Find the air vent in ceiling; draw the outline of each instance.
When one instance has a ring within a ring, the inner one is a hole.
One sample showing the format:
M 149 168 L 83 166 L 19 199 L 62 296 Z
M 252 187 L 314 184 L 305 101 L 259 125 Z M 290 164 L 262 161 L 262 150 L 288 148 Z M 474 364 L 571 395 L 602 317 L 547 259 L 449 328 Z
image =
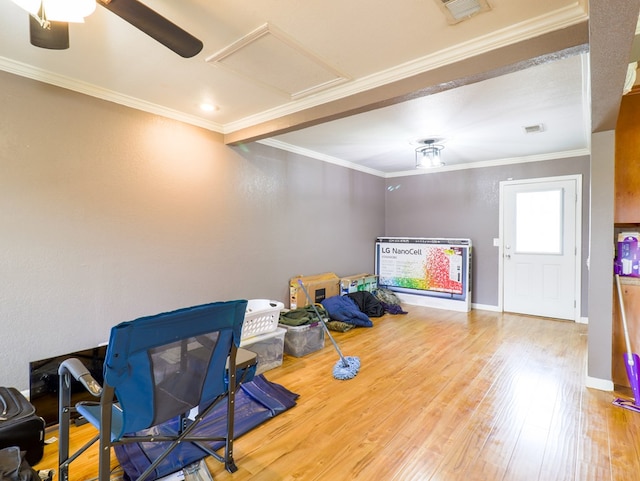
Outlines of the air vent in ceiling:
M 435 0 L 445 14 L 449 23 L 454 24 L 469 18 L 476 14 L 491 10 L 490 6 L 486 0 Z
M 544 130 L 544 124 L 535 124 L 537 125 L 524 126 L 523 129 L 526 135 L 527 134 L 543 132 Z

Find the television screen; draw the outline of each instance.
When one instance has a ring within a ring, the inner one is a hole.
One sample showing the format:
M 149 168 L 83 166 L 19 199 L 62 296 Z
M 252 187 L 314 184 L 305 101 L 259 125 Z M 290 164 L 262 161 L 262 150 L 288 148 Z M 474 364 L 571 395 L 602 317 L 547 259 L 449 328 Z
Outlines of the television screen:
M 58 398 L 59 384 L 58 367 L 66 359 L 74 357 L 80 359 L 98 383 L 103 384 L 103 366 L 106 353 L 106 345 L 101 346 L 75 352 L 42 360 L 33 361 L 29 363 L 30 380 L 29 384 L 30 396 L 30 401 L 36 409 L 36 414 L 44 418 L 46 425 L 50 426 L 58 423 Z M 79 382 L 72 380 L 72 404 L 82 401 L 98 401 L 95 397 L 91 396 Z M 78 413 L 72 413 L 72 418 L 78 418 Z
M 465 300 L 469 289 L 470 251 L 470 241 L 463 239 L 456 240 L 450 239 L 420 238 L 378 238 L 376 244 L 376 273 L 379 277 L 378 285 L 399 292 L 415 294 L 425 296 L 435 296 L 461 300 Z

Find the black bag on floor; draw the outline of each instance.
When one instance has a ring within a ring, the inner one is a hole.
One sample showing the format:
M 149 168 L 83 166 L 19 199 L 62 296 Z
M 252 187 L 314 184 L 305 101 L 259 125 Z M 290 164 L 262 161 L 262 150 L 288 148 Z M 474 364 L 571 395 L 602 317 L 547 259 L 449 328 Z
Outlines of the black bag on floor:
M 358 291 L 345 294 L 352 299 L 357 305 L 361 312 L 365 313 L 369 317 L 380 317 L 384 315 L 384 308 L 378 299 L 371 293 L 367 291 Z
M 44 441 L 45 421 L 40 417 L 36 415 L 34 406 L 16 389 L 11 387 L 0 387 L 0 448 L 18 446 L 22 451 L 26 452 L 25 457 L 26 461 L 32 466 L 36 464 L 42 459 L 44 448 Z
M 38 472 L 34 470 L 24 458 L 24 453 L 16 446 L 12 446 L 0 450 L 0 481 L 41 481 L 41 479 Z

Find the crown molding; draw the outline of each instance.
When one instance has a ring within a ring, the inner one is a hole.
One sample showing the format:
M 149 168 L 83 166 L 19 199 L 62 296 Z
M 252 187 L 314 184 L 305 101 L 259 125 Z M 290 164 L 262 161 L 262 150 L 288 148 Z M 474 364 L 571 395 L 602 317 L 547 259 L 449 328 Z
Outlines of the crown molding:
M 567 151 L 519 157 L 509 158 L 467 163 L 440 167 L 432 169 L 418 169 L 407 171 L 388 173 L 384 176 L 387 178 L 406 177 L 406 176 L 435 174 L 444 172 L 464 170 L 519 164 L 552 160 L 558 160 L 583 156 L 587 156 L 591 154 L 590 149 L 578 149 Z
M 208 121 L 202 118 L 126 95 L 91 84 L 22 63 L 0 56 L 0 70 L 56 86 L 135 109 L 172 119 L 220 133 L 222 133 L 224 126 L 219 123 Z
M 453 171 L 465 170 L 500 166 L 562 159 L 590 155 L 591 153 L 589 149 L 578 149 L 567 151 L 512 158 L 507 158 L 445 166 L 432 169 L 414 169 L 407 171 L 392 172 L 388 173 L 349 162 L 342 159 L 331 156 L 273 139 L 263 139 L 255 142 L 275 148 L 344 167 L 384 178 L 393 178 L 417 175 L 427 175 Z
M 255 142 L 281 150 L 286 151 L 325 162 L 381 177 L 385 177 L 385 172 L 380 171 L 349 162 L 339 158 L 316 152 L 309 149 L 303 148 L 274 139 L 262 139 Z

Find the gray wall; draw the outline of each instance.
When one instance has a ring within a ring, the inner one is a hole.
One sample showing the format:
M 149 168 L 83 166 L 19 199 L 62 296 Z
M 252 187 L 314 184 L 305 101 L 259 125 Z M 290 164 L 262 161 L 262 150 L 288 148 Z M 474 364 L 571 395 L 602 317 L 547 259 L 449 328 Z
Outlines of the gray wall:
M 0 384 L 28 388 L 28 362 L 93 346 L 107 340 L 110 327 L 123 320 L 205 302 L 238 298 L 271 298 L 287 302 L 289 277 L 331 271 L 341 276 L 373 270 L 375 238 L 384 233 L 384 179 L 255 144 L 236 149 L 225 147 L 219 134 L 8 74 L 0 71 L 0 227 L 0 321 L 4 330 L 0 340 Z
M 582 298 L 581 315 L 586 318 L 588 301 L 588 273 L 586 267 L 589 237 L 589 206 L 590 160 L 588 156 L 572 158 L 436 173 L 387 179 L 385 236 L 471 238 L 473 246 L 472 275 L 472 303 L 488 306 L 497 306 L 499 297 L 498 287 L 499 248 L 493 246 L 493 239 L 499 237 L 499 183 L 503 181 L 574 174 L 582 174 L 583 203 L 582 229 Z
M 583 257 L 588 255 L 589 157 L 585 157 L 384 179 L 257 144 L 233 148 L 225 146 L 219 134 L 23 78 L 0 72 L 0 226 L 0 320 L 5 330 L 0 339 L 0 383 L 24 389 L 28 386 L 28 362 L 96 345 L 106 340 L 111 326 L 120 321 L 198 303 L 235 298 L 269 298 L 287 301 L 287 280 L 294 275 L 332 271 L 341 276 L 373 270 L 375 237 L 379 236 L 470 237 L 474 244 L 473 303 L 490 306 L 498 305 L 498 250 L 491 242 L 498 234 L 499 181 L 506 180 L 583 173 Z M 584 269 L 582 316 L 586 316 L 588 276 Z
M 588 347 L 588 376 L 595 379 L 612 380 L 612 343 L 613 327 L 612 318 L 614 294 L 612 268 L 614 253 L 614 209 L 615 131 L 605 131 L 591 134 L 592 160 L 591 209 L 592 223 L 590 233 L 591 244 L 589 293 L 590 305 Z

